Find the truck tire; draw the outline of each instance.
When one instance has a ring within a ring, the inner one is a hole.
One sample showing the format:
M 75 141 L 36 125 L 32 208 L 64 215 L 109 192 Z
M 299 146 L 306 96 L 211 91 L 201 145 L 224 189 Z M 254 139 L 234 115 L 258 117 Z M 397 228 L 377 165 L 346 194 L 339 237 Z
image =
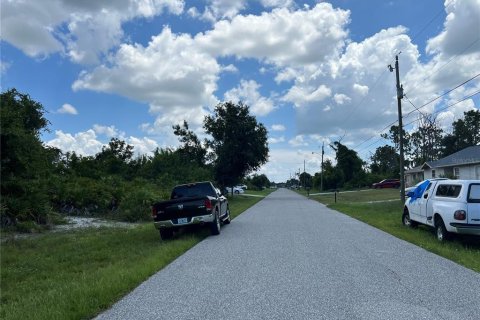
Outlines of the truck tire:
M 235 190 L 234 192 L 235 194 L 239 194 L 240 193 L 239 190 Z
M 230 224 L 231 222 L 230 210 L 228 206 L 227 208 L 227 217 L 224 222 L 226 224 Z
M 173 236 L 173 230 L 171 229 L 163 228 L 159 230 L 160 236 L 162 240 L 167 240 L 172 238 Z
M 210 227 L 211 235 L 219 235 L 220 233 L 220 228 L 221 228 L 219 215 L 218 210 L 215 213 L 215 217 L 214 221 L 210 224 Z
M 449 239 L 450 238 L 450 234 L 449 233 L 446 229 L 443 221 L 442 218 L 438 217 L 435 221 L 435 231 L 437 239 L 439 242 L 443 242 Z
M 416 221 L 412 221 L 410 218 L 408 209 L 406 207 L 402 216 L 402 223 L 403 225 L 408 227 L 413 228 L 417 227 L 418 223 Z

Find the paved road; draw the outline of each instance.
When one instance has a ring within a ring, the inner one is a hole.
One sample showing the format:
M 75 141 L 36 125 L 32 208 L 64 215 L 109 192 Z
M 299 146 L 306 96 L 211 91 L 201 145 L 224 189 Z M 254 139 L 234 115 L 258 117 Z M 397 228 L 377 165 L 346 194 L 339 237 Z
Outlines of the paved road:
M 348 319 L 476 319 L 480 319 L 480 274 L 476 273 L 344 215 L 288 190 L 280 189 L 248 210 L 222 229 L 221 235 L 209 237 L 149 279 L 106 312 L 100 315 L 99 319 Z

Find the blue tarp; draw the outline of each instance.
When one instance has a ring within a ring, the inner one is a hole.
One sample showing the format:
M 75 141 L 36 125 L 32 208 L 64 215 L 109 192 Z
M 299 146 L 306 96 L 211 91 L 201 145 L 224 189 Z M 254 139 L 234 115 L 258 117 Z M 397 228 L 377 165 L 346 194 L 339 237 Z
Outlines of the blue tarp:
M 427 188 L 430 183 L 430 181 L 429 180 L 425 180 L 425 181 L 414 189 L 413 194 L 410 198 L 410 203 L 414 202 L 416 200 L 421 197 L 424 192 Z

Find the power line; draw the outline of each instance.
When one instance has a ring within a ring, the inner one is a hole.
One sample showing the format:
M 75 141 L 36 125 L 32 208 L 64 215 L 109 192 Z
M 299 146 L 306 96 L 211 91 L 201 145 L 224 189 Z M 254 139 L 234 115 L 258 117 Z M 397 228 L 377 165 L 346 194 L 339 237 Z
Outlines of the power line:
M 439 109 L 432 113 L 433 114 L 437 114 L 445 110 L 462 102 L 480 93 L 480 89 L 472 94 L 469 95 L 445 107 Z M 407 126 L 416 122 L 420 120 L 418 119 L 416 119 L 404 125 Z
M 419 109 L 420 109 L 434 102 L 444 96 L 459 88 L 460 87 L 473 80 L 480 76 L 480 73 L 474 76 L 451 89 L 436 97 L 419 107 L 417 108 L 407 97 L 407 101 L 409 101 L 414 107 L 416 109 L 403 116 L 403 118 L 406 118 L 410 116 L 413 112 L 417 111 L 423 114 Z M 375 137 L 375 135 L 366 139 L 356 146 L 354 149 L 358 148 L 361 145 Z M 394 121 L 393 123 L 387 126 L 388 127 L 398 122 L 399 121 Z M 381 130 L 379 130 L 381 131 L 376 133 L 382 133 L 385 129 L 385 128 Z
M 465 81 L 451 89 L 438 96 L 419 107 L 417 110 L 422 108 L 434 102 L 440 98 L 446 95 L 462 86 L 480 76 L 480 72 L 479 74 L 477 74 L 471 78 Z M 414 110 L 410 112 L 405 116 L 403 117 L 407 117 L 415 111 L 416 110 Z
M 422 114 L 422 116 L 426 117 L 426 115 L 415 106 L 410 100 L 405 93 L 404 96 L 411 105 L 421 114 Z M 404 118 L 406 118 L 405 116 Z
M 411 42 L 412 42 L 421 34 L 427 29 L 429 25 L 439 17 L 441 13 L 453 3 L 453 1 L 450 1 L 449 3 L 445 5 L 445 8 L 443 8 L 437 12 L 433 18 L 431 18 L 425 26 L 411 38 Z M 367 95 L 363 97 L 359 104 L 356 105 L 352 111 L 348 114 L 346 119 L 345 120 L 345 121 L 349 119 L 352 115 L 352 114 L 356 112 L 359 106 L 361 106 L 369 95 L 368 93 Z M 374 83 L 374 85 L 369 91 L 369 93 L 373 91 L 387 71 L 388 70 L 384 70 L 380 76 L 378 77 Z M 395 60 L 395 58 L 392 58 L 391 65 Z M 400 50 L 397 55 L 401 54 Z M 371 139 L 370 137 L 367 141 Z M 360 143 L 363 144 L 364 142 Z
M 412 42 L 421 34 L 427 29 L 427 27 L 441 15 L 454 1 L 450 1 L 449 3 L 445 5 L 445 7 L 441 9 L 436 13 L 434 17 L 430 19 L 428 23 L 418 32 L 411 38 Z
M 368 149 L 372 146 L 376 145 L 377 144 L 381 141 L 383 140 L 388 141 L 386 138 L 382 137 L 379 138 L 375 141 L 364 148 L 362 150 L 366 150 L 368 153 Z M 361 150 L 360 150 L 358 152 L 359 154 Z
M 480 90 L 466 96 L 459 100 L 449 105 L 439 109 L 432 114 L 437 114 L 460 103 L 466 100 L 471 98 L 476 95 L 480 94 Z M 373 146 L 384 140 L 388 142 L 388 140 L 383 137 L 380 137 L 368 145 L 358 150 L 357 153 L 366 155 L 369 152 L 368 149 Z M 420 121 L 420 119 L 416 119 L 404 125 L 404 127 L 408 126 L 416 122 Z M 384 131 L 385 129 L 384 127 L 380 133 Z M 398 121 L 395 121 L 392 125 L 396 123 Z M 370 137 L 369 140 L 370 140 L 374 137 Z

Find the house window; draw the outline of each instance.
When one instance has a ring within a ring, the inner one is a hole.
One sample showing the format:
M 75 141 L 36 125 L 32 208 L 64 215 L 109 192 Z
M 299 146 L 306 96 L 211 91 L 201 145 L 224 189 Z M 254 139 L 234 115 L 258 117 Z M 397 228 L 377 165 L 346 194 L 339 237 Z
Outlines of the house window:
M 454 170 L 454 177 L 457 179 L 461 178 L 460 177 L 460 169 L 459 167 L 455 167 Z
M 436 177 L 436 173 L 435 170 L 432 170 L 432 178 L 435 178 Z

